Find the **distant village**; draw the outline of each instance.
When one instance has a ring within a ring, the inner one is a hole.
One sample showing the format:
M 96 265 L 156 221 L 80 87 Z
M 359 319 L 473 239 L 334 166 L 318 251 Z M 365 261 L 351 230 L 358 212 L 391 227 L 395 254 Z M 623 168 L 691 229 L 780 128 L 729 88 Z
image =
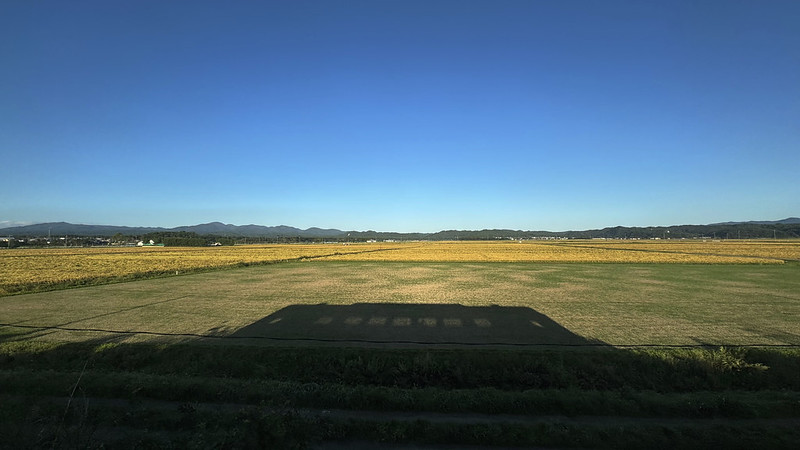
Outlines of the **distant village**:
M 79 247 L 153 247 L 176 246 L 208 246 L 213 247 L 220 246 L 270 244 L 281 243 L 309 243 L 339 245 L 346 245 L 360 243 L 383 243 L 434 241 L 436 239 L 359 239 L 331 240 L 307 238 L 233 238 L 229 237 L 197 238 L 203 242 L 191 242 L 183 240 L 168 240 L 156 241 L 152 239 L 143 240 L 136 238 L 117 239 L 105 237 L 95 237 L 69 236 L 46 238 L 48 237 L 22 237 L 6 236 L 0 238 L 0 248 L 17 248 L 21 247 L 34 248 Z M 522 242 L 529 241 L 552 241 L 581 239 L 588 240 L 653 240 L 672 239 L 659 237 L 643 238 L 637 237 L 615 238 L 598 237 L 590 238 L 580 238 L 556 236 L 529 237 L 523 238 L 509 236 L 498 236 L 490 240 L 498 240 Z M 719 241 L 715 236 L 702 236 L 689 239 L 697 239 Z M 675 238 L 683 241 L 688 238 Z M 458 240 L 472 240 L 470 239 L 454 239 Z

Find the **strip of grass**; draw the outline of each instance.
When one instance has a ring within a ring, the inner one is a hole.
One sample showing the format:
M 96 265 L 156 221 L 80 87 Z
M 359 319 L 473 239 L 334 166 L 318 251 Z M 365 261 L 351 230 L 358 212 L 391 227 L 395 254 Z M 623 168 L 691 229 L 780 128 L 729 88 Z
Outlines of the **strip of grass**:
M 494 387 L 455 390 L 433 387 L 412 389 L 381 386 L 353 386 L 329 383 L 304 383 L 268 380 L 241 380 L 222 378 L 163 375 L 148 375 L 137 373 L 60 372 L 0 371 L 0 384 L 16 395 L 63 398 L 69 394 L 76 381 L 80 376 L 81 394 L 92 397 L 129 401 L 133 404 L 154 399 L 165 401 L 219 403 L 242 405 L 261 405 L 283 408 L 304 408 L 452 413 L 466 413 L 526 415 L 604 416 L 686 418 L 781 418 L 800 416 L 800 393 L 793 391 L 709 391 L 664 394 L 651 391 L 623 390 L 537 389 L 518 391 L 500 390 Z
M 800 349 L 785 348 L 590 350 L 555 351 L 323 348 L 126 344 L 103 341 L 62 344 L 29 340 L 0 342 L 1 433 L 9 437 L 2 445 L 76 447 L 103 445 L 108 448 L 146 446 L 299 447 L 330 440 L 432 444 L 523 445 L 611 448 L 704 446 L 710 444 L 785 446 L 800 441 L 795 425 L 800 414 Z M 418 421 L 298 414 L 299 408 L 365 411 L 511 414 L 534 418 L 536 423 L 455 423 L 424 419 Z M 548 416 L 589 417 L 581 421 L 559 421 Z M 65 410 L 66 399 L 74 392 L 70 408 Z
M 0 407 L 0 418 L 22 413 L 26 421 L 18 427 L 9 427 L 8 421 L 0 425 L 0 432 L 4 433 L 4 446 L 17 448 L 26 447 L 180 448 L 302 448 L 325 441 L 370 443 L 374 446 L 390 443 L 401 443 L 493 446 L 534 446 L 584 448 L 741 448 L 790 448 L 800 440 L 800 429 L 789 424 L 749 425 L 733 422 L 715 422 L 712 426 L 699 422 L 650 423 L 644 422 L 621 422 L 573 423 L 556 420 L 528 424 L 506 423 L 452 423 L 423 420 L 403 421 L 399 420 L 341 419 L 334 417 L 310 416 L 289 410 L 277 412 L 260 408 L 243 408 L 235 412 L 201 408 L 186 404 L 170 409 L 144 409 L 130 406 L 104 409 L 99 411 L 79 410 L 60 419 L 61 407 L 39 404 L 34 412 L 20 402 L 6 401 Z
M 548 389 L 565 389 L 574 388 L 592 390 L 629 389 L 671 392 L 783 389 L 800 390 L 800 348 L 641 349 L 621 350 L 608 348 L 570 351 L 379 349 L 351 348 L 297 348 L 228 346 L 125 344 L 89 342 L 61 344 L 32 341 L 0 342 L 0 362 L 5 370 L 50 370 L 70 372 L 80 369 L 87 360 L 91 370 L 99 372 L 125 371 L 150 374 L 329 383 L 356 386 L 366 385 L 404 388 L 437 387 L 448 389 L 465 389 L 491 387 L 503 390 Z

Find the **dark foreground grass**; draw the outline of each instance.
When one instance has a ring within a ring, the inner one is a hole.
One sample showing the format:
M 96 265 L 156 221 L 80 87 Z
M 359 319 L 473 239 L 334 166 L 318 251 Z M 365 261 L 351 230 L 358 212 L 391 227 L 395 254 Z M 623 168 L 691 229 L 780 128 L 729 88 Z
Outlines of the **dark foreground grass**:
M 800 440 L 800 348 L 750 348 L 519 350 L 459 350 L 320 348 L 129 344 L 102 341 L 62 344 L 29 341 L 0 342 L 0 433 L 3 447 L 208 448 L 300 448 L 332 442 L 351 442 L 609 448 L 700 448 L 716 445 L 730 447 L 793 448 Z
M 573 423 L 558 421 L 531 423 L 457 423 L 420 420 L 380 420 L 345 418 L 321 415 L 313 416 L 289 410 L 276 412 L 248 406 L 235 412 L 222 412 L 186 404 L 167 410 L 145 410 L 129 407 L 115 411 L 108 409 L 97 415 L 87 415 L 83 423 L 53 423 L 39 411 L 29 417 L 36 426 L 31 431 L 43 427 L 47 432 L 38 434 L 34 446 L 44 447 L 65 446 L 85 448 L 101 445 L 106 448 L 324 448 L 325 442 L 360 443 L 375 448 L 385 444 L 500 446 L 530 446 L 556 448 L 745 448 L 757 445 L 761 448 L 793 448 L 800 436 L 798 429 L 789 425 L 766 426 L 735 423 L 716 423 L 712 425 L 689 421 L 667 425 L 656 423 Z M 119 420 L 113 426 L 86 425 L 110 420 Z M 51 413 L 60 413 L 56 407 Z

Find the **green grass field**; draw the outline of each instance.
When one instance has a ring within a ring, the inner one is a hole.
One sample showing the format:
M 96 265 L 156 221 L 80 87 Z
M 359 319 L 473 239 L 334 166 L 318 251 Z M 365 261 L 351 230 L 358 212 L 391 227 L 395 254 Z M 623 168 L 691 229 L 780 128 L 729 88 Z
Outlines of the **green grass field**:
M 2 298 L 4 333 L 22 333 L 31 338 L 70 340 L 93 339 L 105 334 L 101 330 L 128 334 L 133 340 L 163 340 L 174 334 L 176 340 L 201 340 L 197 336 L 231 337 L 244 342 L 268 343 L 292 338 L 325 341 L 406 341 L 426 343 L 584 344 L 622 346 L 649 345 L 800 345 L 800 277 L 798 266 L 712 265 L 374 263 L 313 262 L 280 264 Z
M 762 265 L 316 262 L 286 263 L 5 297 L 0 298 L 0 435 L 6 436 L 0 447 L 219 448 L 277 447 L 292 448 L 387 444 L 567 447 L 572 448 L 705 448 L 709 446 L 794 448 L 800 441 L 800 265 Z

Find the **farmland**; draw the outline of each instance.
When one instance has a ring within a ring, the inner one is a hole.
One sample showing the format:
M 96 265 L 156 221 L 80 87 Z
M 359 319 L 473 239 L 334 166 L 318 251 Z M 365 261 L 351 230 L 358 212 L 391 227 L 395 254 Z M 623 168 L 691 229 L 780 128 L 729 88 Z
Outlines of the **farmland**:
M 568 241 L 561 243 L 515 242 L 418 242 L 404 243 L 273 245 L 208 248 L 178 248 L 150 247 L 37 249 L 5 251 L 0 252 L 0 295 L 136 279 L 239 266 L 305 259 L 352 261 L 456 262 L 579 262 L 631 263 L 781 264 L 786 260 L 800 260 L 800 241 L 738 241 L 734 243 L 672 242 L 648 241 L 629 243 L 622 241 Z
M 0 252 L 0 295 L 4 294 L 128 280 L 230 267 L 270 263 L 308 258 L 316 258 L 348 251 L 349 247 L 338 247 L 319 245 L 277 245 L 273 246 L 256 246 L 201 248 L 142 247 L 38 249 Z M 381 250 L 381 246 L 367 246 L 354 250 L 359 252 Z
M 594 448 L 752 447 L 793 448 L 800 440 L 800 283 L 797 241 L 691 242 L 562 241 L 558 242 L 458 242 L 298 245 L 192 249 L 179 248 L 19 250 L 0 253 L 6 297 L 0 298 L 0 432 L 7 447 L 321 447 L 358 443 L 443 444 Z

